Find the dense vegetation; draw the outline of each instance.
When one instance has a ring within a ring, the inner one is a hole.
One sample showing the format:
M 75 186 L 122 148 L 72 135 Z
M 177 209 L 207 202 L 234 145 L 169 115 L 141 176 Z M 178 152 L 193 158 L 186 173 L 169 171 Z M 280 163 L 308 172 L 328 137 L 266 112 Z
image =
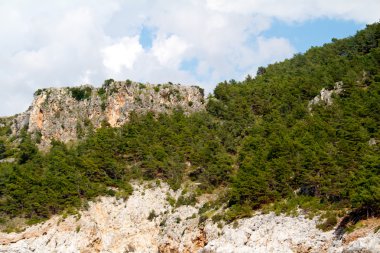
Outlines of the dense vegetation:
M 69 207 L 78 207 L 86 200 L 101 194 L 118 194 L 125 198 L 130 192 L 129 179 L 164 179 L 175 189 L 185 180 L 198 181 L 200 191 L 209 191 L 222 186 L 229 186 L 228 205 L 235 213 L 229 217 L 237 217 L 248 210 L 259 208 L 266 204 L 302 196 L 322 206 L 334 205 L 342 207 L 364 209 L 373 214 L 380 210 L 380 53 L 380 24 L 373 24 L 353 37 L 340 40 L 333 39 L 333 43 L 309 49 L 304 55 L 299 54 L 283 62 L 259 68 L 256 78 L 247 77 L 245 81 L 237 82 L 233 80 L 219 84 L 208 101 L 207 111 L 186 116 L 179 110 L 170 115 L 132 115 L 129 123 L 120 128 L 110 128 L 106 124 L 76 146 L 69 148 L 55 141 L 49 153 L 41 155 L 32 139 L 25 132 L 20 138 L 21 142 L 16 152 L 7 152 L 12 146 L 7 138 L 0 139 L 0 158 L 10 154 L 17 157 L 17 163 L 0 163 L 0 218 L 22 216 L 29 218 L 46 218 Z M 343 82 L 343 93 L 334 96 L 332 105 L 318 104 L 308 110 L 308 103 L 324 88 L 331 89 L 339 81 Z M 87 98 L 85 92 L 72 90 L 72 94 L 79 100 Z M 113 187 L 120 188 L 121 192 L 115 192 Z

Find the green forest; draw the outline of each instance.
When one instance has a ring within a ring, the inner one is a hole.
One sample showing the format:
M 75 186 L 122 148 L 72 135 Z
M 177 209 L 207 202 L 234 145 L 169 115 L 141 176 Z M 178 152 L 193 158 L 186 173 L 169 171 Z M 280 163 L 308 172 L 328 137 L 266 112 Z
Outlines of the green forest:
M 112 128 L 105 124 L 75 145 L 68 146 L 55 140 L 49 152 L 43 153 L 38 150 L 34 139 L 25 132 L 18 137 L 19 143 L 17 147 L 11 145 L 17 140 L 10 136 L 9 125 L 0 127 L 0 158 L 15 157 L 16 163 L 0 163 L 0 223 L 15 217 L 23 217 L 34 221 L 44 219 L 70 208 L 79 208 L 98 195 L 109 195 L 127 198 L 132 191 L 129 181 L 134 179 L 153 180 L 159 179 L 168 182 L 172 188 L 178 189 L 183 182 L 197 182 L 199 194 L 223 188 L 228 190 L 222 197 L 230 211 L 227 220 L 245 216 L 251 211 L 282 200 L 299 198 L 311 200 L 321 208 L 337 207 L 352 210 L 364 210 L 372 215 L 379 214 L 380 207 L 380 23 L 374 23 L 350 38 L 335 39 L 321 47 L 313 47 L 303 54 L 297 54 L 291 59 L 259 68 L 255 78 L 248 75 L 244 81 L 231 80 L 219 83 L 208 99 L 206 111 L 186 115 L 179 109 L 170 114 L 154 115 L 150 113 L 143 115 L 131 114 L 130 122 L 119 128 Z M 337 82 L 342 82 L 342 93 L 333 95 L 333 103 L 329 105 L 322 103 L 309 106 L 309 102 L 323 89 L 332 90 Z

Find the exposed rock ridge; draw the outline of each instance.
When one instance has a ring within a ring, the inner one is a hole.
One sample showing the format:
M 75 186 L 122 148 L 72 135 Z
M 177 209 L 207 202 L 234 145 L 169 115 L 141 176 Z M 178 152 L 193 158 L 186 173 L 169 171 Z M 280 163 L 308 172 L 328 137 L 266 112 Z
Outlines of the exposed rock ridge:
M 333 89 L 332 90 L 328 90 L 324 88 L 320 91 L 320 95 L 318 95 L 311 100 L 308 105 L 308 110 L 311 111 L 313 105 L 324 104 L 328 106 L 332 105 L 333 100 L 332 99 L 332 95 L 335 94 L 339 95 L 343 90 L 343 83 L 341 80 L 340 82 L 336 82 Z
M 171 84 L 158 85 L 144 84 L 127 81 L 125 82 L 111 82 L 98 89 L 88 85 L 71 88 L 55 88 L 41 89 L 36 92 L 32 104 L 27 111 L 16 116 L 12 124 L 12 131 L 13 135 L 19 134 L 22 129 L 26 127 L 28 132 L 40 141 L 40 148 L 48 147 L 52 139 L 60 140 L 66 143 L 78 139 L 85 135 L 88 130 L 99 128 L 103 123 L 107 123 L 114 128 L 122 125 L 128 121 L 129 117 L 132 112 L 141 113 L 153 112 L 154 113 L 167 113 L 177 108 L 181 108 L 186 113 L 192 113 L 204 109 L 204 99 L 203 90 L 196 86 L 183 86 Z

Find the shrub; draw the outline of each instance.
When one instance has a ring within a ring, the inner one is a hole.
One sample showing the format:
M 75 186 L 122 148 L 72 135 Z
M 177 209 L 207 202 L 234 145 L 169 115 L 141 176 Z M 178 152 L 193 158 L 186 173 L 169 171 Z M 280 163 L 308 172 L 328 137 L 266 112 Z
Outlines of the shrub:
M 72 87 L 74 88 L 69 88 L 70 91 L 73 98 L 74 98 L 78 101 L 85 100 L 91 97 L 91 93 L 92 91 L 91 87 Z
M 190 194 L 192 195 L 186 197 L 184 196 L 180 196 L 177 201 L 176 206 L 178 207 L 184 205 L 189 205 L 194 206 L 196 203 L 196 199 L 194 194 Z
M 168 195 L 166 199 L 173 208 L 176 204 L 176 200 L 172 197 L 169 195 Z
M 102 87 L 98 89 L 98 94 L 102 99 L 106 93 L 106 89 L 103 87 Z
M 106 88 L 110 86 L 110 83 L 111 85 L 114 81 L 114 79 L 106 79 L 103 84 L 102 87 Z
M 150 210 L 152 211 L 150 212 L 147 219 L 150 221 L 151 221 L 159 215 L 156 215 L 155 211 L 154 210 Z
M 101 110 L 104 111 L 105 111 L 106 107 L 106 103 L 103 101 L 100 106 L 101 106 Z
M 45 89 L 38 89 L 34 94 L 34 96 L 38 96 L 42 94 Z
M 212 217 L 212 221 L 215 223 L 221 221 L 223 218 L 224 217 L 220 214 L 216 214 Z
M 337 223 L 337 219 L 335 214 L 331 213 L 327 213 L 326 215 L 321 216 L 321 218 L 326 217 L 324 221 L 324 222 L 321 223 L 317 225 L 317 228 L 323 230 L 323 231 L 327 231 L 333 229 Z

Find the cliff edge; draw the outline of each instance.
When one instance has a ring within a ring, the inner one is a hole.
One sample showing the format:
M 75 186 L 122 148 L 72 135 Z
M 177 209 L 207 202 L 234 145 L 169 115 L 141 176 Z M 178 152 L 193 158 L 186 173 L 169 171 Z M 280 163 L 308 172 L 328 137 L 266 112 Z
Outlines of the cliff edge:
M 128 121 L 132 113 L 140 114 L 150 112 L 155 114 L 164 113 L 169 113 L 173 110 L 180 109 L 187 113 L 199 111 L 204 109 L 204 98 L 203 89 L 196 86 L 184 86 L 172 84 L 155 85 L 132 82 L 128 80 L 124 82 L 120 81 L 106 80 L 101 88 L 95 88 L 89 85 L 84 85 L 77 87 L 56 88 L 40 89 L 35 92 L 32 104 L 27 111 L 18 115 L 14 118 L 11 126 L 12 134 L 17 136 L 25 128 L 38 143 L 40 149 L 44 149 L 48 147 L 53 139 L 66 143 L 82 138 L 90 131 L 98 128 L 105 124 L 114 127 L 119 127 Z

